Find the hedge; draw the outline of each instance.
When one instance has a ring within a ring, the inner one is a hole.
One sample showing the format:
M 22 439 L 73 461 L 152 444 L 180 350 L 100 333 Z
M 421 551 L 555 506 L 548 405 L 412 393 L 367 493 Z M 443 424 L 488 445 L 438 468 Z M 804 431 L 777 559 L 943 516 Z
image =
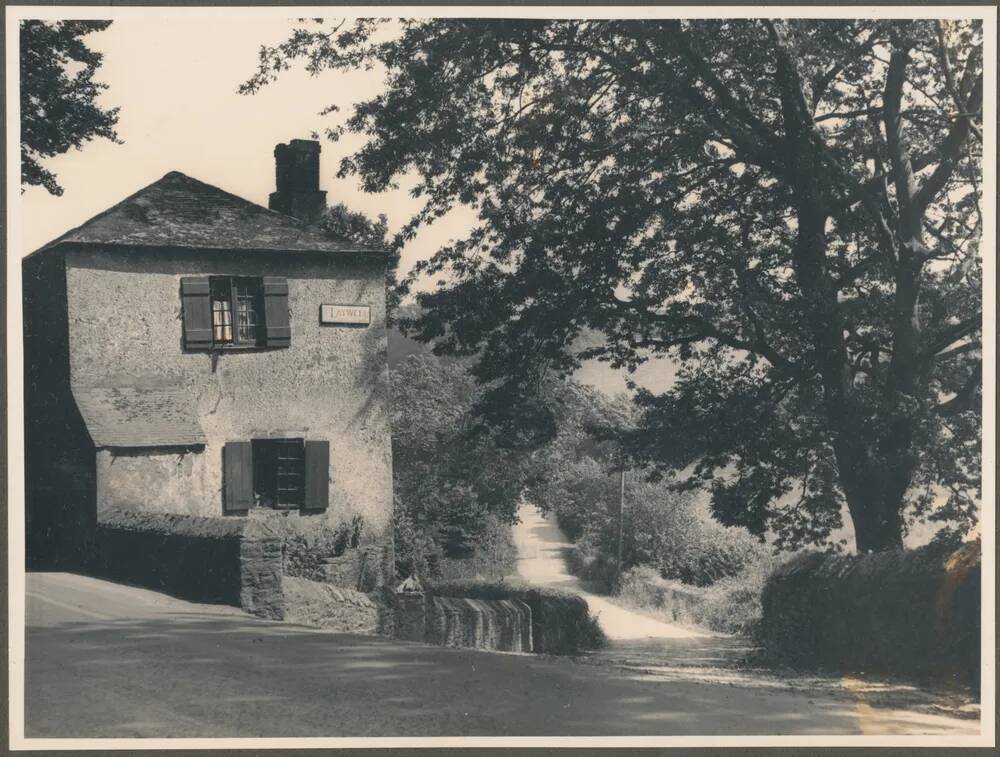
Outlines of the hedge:
M 429 590 L 433 596 L 491 600 L 519 600 L 531 608 L 533 651 L 538 653 L 571 654 L 603 647 L 607 641 L 583 598 L 574 594 L 546 588 L 537 588 L 515 583 L 472 580 L 458 580 L 434 583 Z
M 240 540 L 245 523 L 235 520 L 116 509 L 101 512 L 96 535 L 96 546 L 93 568 L 101 576 L 165 592 L 190 600 L 240 605 L 241 577 Z
M 768 658 L 793 665 L 851 671 L 890 673 L 978 686 L 980 635 L 980 545 L 978 541 L 967 543 L 956 551 L 932 544 L 916 550 L 883 552 L 857 556 L 805 553 L 778 567 L 765 584 L 762 596 L 761 642 Z

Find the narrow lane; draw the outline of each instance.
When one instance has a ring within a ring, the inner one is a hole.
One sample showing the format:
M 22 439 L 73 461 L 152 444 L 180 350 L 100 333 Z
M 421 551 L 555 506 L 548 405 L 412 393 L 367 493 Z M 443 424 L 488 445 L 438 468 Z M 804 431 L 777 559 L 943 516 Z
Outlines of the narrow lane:
M 524 503 L 518 510 L 519 523 L 514 527 L 514 541 L 518 554 L 518 575 L 526 581 L 535 585 L 563 589 L 576 593 L 586 600 L 602 629 L 615 646 L 623 646 L 620 642 L 633 640 L 706 638 L 718 635 L 656 620 L 617 605 L 587 589 L 578 578 L 568 573 L 563 552 L 572 545 L 553 519 L 545 518 L 537 507 Z
M 812 701 L 834 696 L 853 703 L 860 727 L 866 733 L 885 733 L 888 721 L 911 722 L 913 728 L 934 728 L 950 721 L 955 728 L 978 727 L 979 708 L 964 696 L 927 692 L 908 684 L 837 676 L 777 674 L 762 668 L 749 668 L 745 661 L 753 644 L 739 637 L 663 622 L 615 604 L 609 598 L 593 593 L 586 584 L 568 572 L 565 554 L 571 543 L 555 522 L 533 505 L 521 505 L 518 514 L 520 521 L 514 528 L 514 540 L 518 553 L 518 575 L 530 583 L 574 592 L 584 598 L 610 641 L 606 648 L 587 655 L 581 661 L 648 675 L 664 683 L 699 682 L 741 687 L 758 691 L 786 691 Z M 970 721 L 949 717 L 957 713 Z

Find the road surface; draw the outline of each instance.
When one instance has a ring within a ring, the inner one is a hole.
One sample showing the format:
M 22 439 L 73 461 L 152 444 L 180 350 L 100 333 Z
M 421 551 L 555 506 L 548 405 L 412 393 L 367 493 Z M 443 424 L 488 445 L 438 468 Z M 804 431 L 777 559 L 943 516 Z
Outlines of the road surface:
M 513 536 L 518 556 L 517 567 L 519 576 L 529 583 L 572 591 L 585 599 L 607 637 L 617 646 L 632 646 L 621 643 L 635 640 L 668 639 L 704 639 L 720 635 L 659 621 L 619 606 L 589 591 L 578 578 L 568 573 L 563 553 L 571 544 L 553 521 L 545 518 L 537 508 L 531 505 L 522 505 L 518 512 L 519 522 L 514 529 Z
M 759 689 L 772 689 L 801 692 L 813 697 L 848 696 L 857 703 L 860 721 L 866 733 L 884 733 L 897 726 L 888 723 L 912 722 L 914 728 L 935 727 L 922 718 L 922 713 L 958 715 L 953 727 L 960 730 L 967 726 L 960 719 L 978 719 L 979 708 L 967 695 L 924 691 L 906 683 L 844 677 L 777 674 L 762 668 L 749 668 L 745 661 L 753 646 L 742 638 L 657 620 L 610 601 L 608 597 L 596 594 L 582 581 L 568 572 L 565 554 L 571 543 L 552 518 L 547 518 L 534 505 L 524 504 L 518 510 L 519 521 L 514 527 L 513 536 L 518 555 L 517 576 L 530 583 L 570 591 L 584 597 L 609 641 L 608 648 L 588 655 L 585 661 L 657 676 L 659 680 L 686 682 L 700 681 Z M 945 721 L 932 720 L 939 726 Z
M 849 697 L 815 697 L 808 694 L 701 681 L 678 681 L 608 666 L 578 664 L 566 659 L 460 650 L 329 632 L 251 618 L 233 608 L 193 604 L 148 591 L 65 573 L 28 574 L 25 707 L 27 737 L 416 736 L 548 736 L 716 734 L 829 734 L 973 731 L 975 723 L 903 712 L 876 712 Z

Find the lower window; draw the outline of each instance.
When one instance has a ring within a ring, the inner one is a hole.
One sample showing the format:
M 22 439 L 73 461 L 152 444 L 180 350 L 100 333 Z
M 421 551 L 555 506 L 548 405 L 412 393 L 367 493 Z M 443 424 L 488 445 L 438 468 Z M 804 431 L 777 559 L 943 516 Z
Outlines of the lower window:
M 301 438 L 275 438 L 271 439 L 236 440 L 225 443 L 222 453 L 223 463 L 223 514 L 244 515 L 252 508 L 261 507 L 287 511 L 296 510 L 306 513 L 324 512 L 329 505 L 330 485 L 330 443 L 325 440 L 305 440 Z
M 266 507 L 277 509 L 296 509 L 303 505 L 304 499 L 305 479 L 304 474 L 305 448 L 303 439 L 264 439 L 252 441 L 253 479 L 255 506 Z

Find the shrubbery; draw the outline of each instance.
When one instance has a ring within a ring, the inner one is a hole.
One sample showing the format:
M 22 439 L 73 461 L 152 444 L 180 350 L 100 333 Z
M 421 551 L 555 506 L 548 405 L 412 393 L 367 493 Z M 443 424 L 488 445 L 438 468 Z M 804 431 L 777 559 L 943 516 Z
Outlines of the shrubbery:
M 762 615 L 761 596 L 764 585 L 775 565 L 774 559 L 763 559 L 748 565 L 737 575 L 722 579 L 707 587 L 698 587 L 663 579 L 656 570 L 648 566 L 633 567 L 624 573 L 619 588 L 619 594 L 626 603 L 644 610 L 651 610 L 668 622 L 698 625 L 716 631 L 753 638 L 758 638 Z
M 320 526 L 308 519 L 290 518 L 275 519 L 272 526 L 280 529 L 285 570 L 290 575 L 318 579 L 322 574 L 321 568 L 323 560 L 342 555 L 349 549 L 357 548 L 360 544 L 365 523 L 361 516 L 356 516 L 349 521 L 343 522 L 332 527 Z
M 667 485 L 645 482 L 642 471 L 632 471 L 626 481 L 622 547 L 623 569 L 641 565 L 652 566 L 663 577 L 698 586 L 706 586 L 725 578 L 735 576 L 769 554 L 770 549 L 744 529 L 723 526 L 714 521 L 704 505 L 691 494 L 676 492 Z M 598 460 L 586 457 L 568 463 L 538 490 L 542 506 L 554 513 L 561 527 L 577 544 L 576 554 L 570 556 L 579 577 L 610 586 L 615 577 L 618 547 L 620 484 L 619 475 Z
M 713 630 L 758 639 L 762 617 L 761 597 L 764 586 L 776 564 L 775 559 L 763 559 L 746 566 L 738 575 L 722 579 L 704 590 L 703 599 L 696 609 L 695 622 Z
M 481 390 L 460 362 L 427 355 L 410 355 L 392 370 L 393 402 L 393 456 L 394 490 L 396 494 L 394 531 L 398 572 L 401 577 L 413 574 L 428 578 L 440 577 L 445 566 L 450 565 L 453 573 L 467 568 L 490 575 L 502 575 L 505 565 L 489 566 L 490 560 L 509 560 L 495 547 L 514 520 L 528 465 L 524 451 L 500 432 L 483 426 L 474 418 L 473 408 Z M 456 561 L 470 559 L 478 564 L 472 567 Z

